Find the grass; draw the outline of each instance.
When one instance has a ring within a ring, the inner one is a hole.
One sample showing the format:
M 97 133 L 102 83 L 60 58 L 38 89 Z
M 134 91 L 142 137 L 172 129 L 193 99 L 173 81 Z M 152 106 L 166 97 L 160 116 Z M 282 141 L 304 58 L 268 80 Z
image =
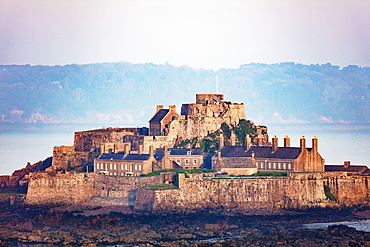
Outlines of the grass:
M 288 173 L 286 172 L 257 172 L 256 174 L 248 175 L 216 175 L 216 177 L 223 178 L 241 178 L 246 177 L 246 178 L 263 176 L 264 177 L 269 176 L 276 177 L 280 177 L 287 176 Z
M 155 190 L 167 190 L 178 189 L 178 187 L 172 184 L 159 184 L 155 185 L 150 185 L 141 187 L 144 189 Z
M 8 192 L 4 193 L 0 193 L 0 195 L 12 196 L 16 196 L 21 195 L 21 193 L 11 192 Z
M 288 173 L 286 172 L 257 172 L 256 174 L 250 175 L 253 176 L 287 176 Z
M 324 185 L 324 192 L 326 196 L 326 200 L 327 199 L 335 201 L 336 199 L 336 197 L 330 192 L 330 188 L 328 186 Z
M 218 171 L 207 169 L 161 169 L 163 170 L 158 170 L 148 174 L 143 174 L 139 176 L 146 177 L 151 176 L 158 175 L 162 172 L 173 172 L 189 174 L 205 173 L 209 173 L 216 172 Z

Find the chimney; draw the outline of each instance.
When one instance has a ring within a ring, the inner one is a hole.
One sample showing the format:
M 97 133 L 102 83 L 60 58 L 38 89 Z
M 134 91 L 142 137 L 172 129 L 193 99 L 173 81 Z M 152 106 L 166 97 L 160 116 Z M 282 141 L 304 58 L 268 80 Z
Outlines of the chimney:
M 306 148 L 306 140 L 304 136 L 301 136 L 300 143 L 300 152 L 303 152 Z
M 138 154 L 141 155 L 143 150 L 143 146 L 144 145 L 140 144 L 138 146 Z
M 232 146 L 236 146 L 236 137 L 233 131 L 230 137 L 231 145 Z
M 125 143 L 124 148 L 124 155 L 128 155 L 130 151 L 130 144 L 129 143 Z
M 219 150 L 221 150 L 224 146 L 224 138 L 223 134 L 220 134 L 218 141 L 219 139 Z
M 258 147 L 262 146 L 262 136 L 258 135 L 257 138 L 257 145 Z
M 218 151 L 217 154 L 217 158 L 220 162 L 221 158 L 221 151 Z
M 149 147 L 149 153 L 150 157 L 154 157 L 154 146 L 152 145 L 150 146 Z
M 169 108 L 170 112 L 176 112 L 176 105 L 170 105 Z
M 344 167 L 343 165 L 344 169 L 347 169 L 350 165 L 350 161 L 344 161 Z
M 312 140 L 312 148 L 313 152 L 318 152 L 318 140 L 316 136 L 314 136 Z
M 157 112 L 162 109 L 164 109 L 164 105 L 157 105 L 156 109 L 157 107 L 156 112 Z
M 272 153 L 276 152 L 278 148 L 278 139 L 276 135 L 275 134 L 272 138 Z
M 285 135 L 284 140 L 284 147 L 290 147 L 290 139 L 288 135 Z
M 248 135 L 246 135 L 245 141 L 245 145 L 246 151 L 249 150 L 252 145 L 250 136 Z
M 104 144 L 100 144 L 100 154 L 101 154 L 105 153 L 105 149 L 104 146 L 105 148 Z

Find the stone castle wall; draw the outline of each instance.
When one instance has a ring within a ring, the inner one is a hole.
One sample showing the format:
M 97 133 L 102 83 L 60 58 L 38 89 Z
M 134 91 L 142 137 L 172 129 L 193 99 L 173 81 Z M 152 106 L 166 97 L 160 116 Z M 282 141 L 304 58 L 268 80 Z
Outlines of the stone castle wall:
M 186 212 L 211 208 L 220 208 L 233 210 L 238 209 L 249 210 L 264 209 L 268 210 L 287 209 L 292 209 L 312 207 L 370 205 L 370 176 L 348 176 L 344 173 L 304 173 L 292 174 L 287 177 L 233 178 L 225 178 L 205 177 L 201 174 L 187 175 L 190 177 L 185 179 L 184 174 L 179 174 L 178 184 L 180 189 L 151 191 L 142 188 L 142 186 L 162 183 L 163 176 L 141 177 L 113 177 L 90 173 L 64 174 L 42 173 L 32 173 L 30 177 L 26 203 L 34 205 L 52 204 L 57 205 L 70 205 L 85 202 L 95 198 L 94 205 L 99 206 L 99 202 L 108 202 L 114 205 L 134 205 L 135 210 L 140 211 L 163 212 Z M 336 201 L 329 201 L 325 193 L 325 188 L 329 188 L 331 193 L 335 196 Z
M 31 173 L 30 176 L 26 200 L 26 203 L 40 205 L 68 205 L 78 203 L 89 200 L 95 193 L 94 185 L 95 183 L 96 174 L 79 173 L 71 174 L 60 174 L 42 172 L 38 173 Z
M 136 190 L 143 186 L 161 183 L 163 180 L 162 176 L 140 177 L 114 177 L 91 173 L 59 174 L 42 172 L 44 173 L 32 173 L 30 176 L 26 201 L 27 204 L 36 205 L 70 205 L 85 202 L 93 198 L 98 198 L 103 201 L 112 200 L 117 204 L 123 204 L 128 205 L 130 201 L 135 202 Z
M 72 146 L 62 146 L 58 147 L 54 147 L 53 149 L 53 153 L 52 166 L 54 169 L 61 169 L 66 170 L 71 166 L 75 156 L 74 147 Z
M 180 189 L 168 191 L 155 191 L 154 199 L 151 199 L 153 204 L 152 209 L 156 212 L 165 212 L 174 211 L 183 212 L 208 208 L 225 208 L 234 209 L 239 208 L 248 210 L 263 209 L 291 209 L 311 207 L 319 207 L 345 205 L 370 205 L 370 177 L 348 177 L 344 175 L 330 174 L 322 175 L 322 172 L 315 175 L 302 174 L 299 176 L 295 176 L 275 178 L 233 179 L 205 178 L 201 175 L 189 175 L 190 178 L 180 178 Z M 337 198 L 336 202 L 327 200 L 324 190 L 324 185 L 326 185 L 331 189 L 331 193 Z M 138 202 L 142 203 L 143 200 L 138 198 Z

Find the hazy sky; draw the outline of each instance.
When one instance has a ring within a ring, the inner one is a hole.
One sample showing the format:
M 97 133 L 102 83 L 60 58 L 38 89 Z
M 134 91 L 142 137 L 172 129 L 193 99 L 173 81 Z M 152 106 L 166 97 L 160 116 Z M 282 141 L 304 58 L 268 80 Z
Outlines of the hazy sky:
M 187 65 L 192 67 L 213 69 L 238 67 L 242 64 L 253 62 L 267 63 L 292 62 L 307 64 L 320 64 L 330 62 L 335 65 L 345 66 L 352 63 L 361 66 L 370 66 L 370 0 L 226 0 L 222 1 L 212 0 L 101 0 L 0 0 L 0 64 L 41 64 L 45 65 L 126 61 L 133 63 L 141 63 L 150 62 L 158 64 Z

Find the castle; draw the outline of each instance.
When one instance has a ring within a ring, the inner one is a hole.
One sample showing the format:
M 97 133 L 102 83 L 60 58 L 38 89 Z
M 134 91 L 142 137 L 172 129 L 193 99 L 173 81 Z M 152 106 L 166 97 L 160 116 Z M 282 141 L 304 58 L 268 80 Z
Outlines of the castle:
M 278 136 L 273 136 L 270 143 L 266 126 L 255 126 L 253 122 L 245 121 L 244 105 L 224 101 L 223 94 L 197 94 L 195 104 L 183 104 L 179 116 L 174 105 L 165 110 L 160 104 L 149 122 L 149 128 L 106 128 L 75 133 L 74 146 L 54 147 L 52 172 L 30 173 L 26 203 L 33 205 L 42 205 L 46 204 L 61 205 L 81 204 L 83 207 L 92 205 L 131 206 L 134 212 L 186 212 L 211 208 L 252 211 L 257 208 L 265 210 L 290 209 L 313 207 L 335 207 L 361 205 L 370 205 L 370 177 L 353 170 L 349 164 L 340 171 L 324 172 L 324 160 L 319 153 L 317 137 L 312 137 L 312 147 L 306 147 L 306 137 L 301 137 L 299 147 L 290 147 L 290 137 L 285 136 L 283 148 L 278 146 Z M 188 174 L 162 171 L 159 175 L 139 176 L 153 171 L 169 168 L 193 169 L 198 168 L 209 168 L 219 171 L 205 174 Z M 259 171 L 274 172 L 287 172 L 287 177 L 265 176 L 245 177 Z M 212 151 L 199 147 L 200 143 L 211 136 L 217 142 Z M 175 186 L 167 190 L 145 188 L 149 186 L 156 186 L 171 179 Z M 243 124 L 252 128 L 252 133 L 241 134 L 237 127 Z M 220 173 L 237 176 L 219 177 Z M 227 126 L 233 126 L 232 131 Z
M 290 138 L 285 136 L 284 147 L 278 147 L 277 136 L 273 137 L 270 144 L 266 126 L 255 126 L 253 122 L 249 122 L 256 132 L 254 137 L 246 135 L 244 140 L 237 140 L 235 133 L 231 132 L 230 141 L 226 142 L 224 133 L 220 133 L 220 129 L 223 124 L 230 126 L 236 126 L 245 119 L 244 104 L 225 101 L 223 94 L 197 94 L 195 104 L 182 104 L 181 115 L 177 113 L 176 106 L 172 105 L 166 110 L 163 105 L 157 105 L 156 111 L 149 121 L 149 128 L 108 128 L 85 131 L 75 133 L 73 146 L 54 147 L 52 169 L 66 171 L 71 170 L 97 172 L 111 175 L 121 176 L 146 174 L 156 170 L 176 168 L 192 169 L 197 168 L 207 168 L 238 175 L 249 175 L 261 171 L 284 171 L 291 172 L 324 171 L 324 160 L 318 152 L 318 140 L 315 136 L 312 141 L 312 148 L 306 148 L 305 140 L 302 136 L 300 148 L 290 147 Z M 218 133 L 216 150 L 206 152 L 199 147 L 200 140 L 207 137 L 213 133 Z M 195 139 L 195 144 L 184 149 L 172 149 L 177 142 Z

